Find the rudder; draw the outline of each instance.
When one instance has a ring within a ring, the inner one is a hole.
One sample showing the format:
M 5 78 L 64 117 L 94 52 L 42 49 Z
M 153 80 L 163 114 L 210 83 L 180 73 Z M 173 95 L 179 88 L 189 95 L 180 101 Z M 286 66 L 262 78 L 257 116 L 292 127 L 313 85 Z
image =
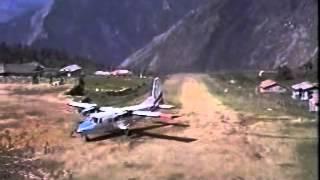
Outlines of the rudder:
M 163 103 L 163 92 L 161 82 L 159 77 L 156 77 L 153 82 L 152 92 L 151 96 L 153 97 L 155 101 L 155 105 L 160 105 L 158 104 Z

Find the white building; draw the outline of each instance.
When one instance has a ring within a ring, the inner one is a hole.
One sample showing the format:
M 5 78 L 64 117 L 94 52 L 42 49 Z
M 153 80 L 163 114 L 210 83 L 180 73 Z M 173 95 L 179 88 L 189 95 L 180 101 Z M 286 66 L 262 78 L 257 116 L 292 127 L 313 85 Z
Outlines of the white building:
M 111 72 L 105 71 L 97 71 L 93 74 L 97 75 L 106 76 L 110 76 L 111 74 Z
M 121 76 L 132 75 L 132 72 L 128 70 L 122 69 L 118 70 L 115 70 L 111 72 L 112 75 L 117 76 Z
M 293 99 L 297 99 L 305 101 L 309 100 L 310 95 L 311 95 L 313 90 L 317 89 L 317 87 L 316 85 L 311 83 L 307 81 L 300 83 L 291 86 L 292 90 L 292 97 Z
M 81 73 L 82 67 L 78 66 L 80 65 L 74 64 L 72 65 L 71 65 L 64 67 L 61 69 L 60 68 L 60 72 L 68 73 L 67 74 L 69 78 L 71 75 L 79 75 Z

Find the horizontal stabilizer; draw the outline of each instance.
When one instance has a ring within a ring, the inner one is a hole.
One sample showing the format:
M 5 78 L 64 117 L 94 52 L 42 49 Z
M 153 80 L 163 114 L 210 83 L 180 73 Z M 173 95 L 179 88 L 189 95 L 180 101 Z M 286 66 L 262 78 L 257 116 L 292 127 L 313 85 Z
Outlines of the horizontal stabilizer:
M 163 104 L 159 105 L 159 108 L 164 109 L 171 109 L 175 107 L 176 106 L 166 104 Z
M 85 108 L 96 107 L 97 105 L 98 104 L 83 103 L 71 101 L 71 102 L 68 103 L 69 106 L 71 106 L 79 108 Z

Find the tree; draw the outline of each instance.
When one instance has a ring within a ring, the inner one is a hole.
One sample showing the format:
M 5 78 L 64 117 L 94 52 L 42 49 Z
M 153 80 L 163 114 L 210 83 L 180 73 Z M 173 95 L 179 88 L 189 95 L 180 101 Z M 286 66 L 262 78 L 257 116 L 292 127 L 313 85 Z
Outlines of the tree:
M 76 96 L 83 96 L 85 93 L 85 82 L 83 78 L 85 77 L 81 76 L 80 75 L 78 82 L 78 84 L 71 89 L 67 94 L 67 95 Z
M 292 70 L 286 65 L 282 66 L 279 66 L 277 70 L 277 79 L 282 80 L 292 80 L 294 78 L 293 75 Z

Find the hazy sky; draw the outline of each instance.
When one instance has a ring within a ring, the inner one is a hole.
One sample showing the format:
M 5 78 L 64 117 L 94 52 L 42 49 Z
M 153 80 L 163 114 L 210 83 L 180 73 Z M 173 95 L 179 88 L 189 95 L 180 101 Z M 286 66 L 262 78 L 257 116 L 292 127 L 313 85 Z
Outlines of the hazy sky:
M 49 0 L 0 0 L 0 22 L 5 22 L 13 18 L 29 11 L 43 6 Z

